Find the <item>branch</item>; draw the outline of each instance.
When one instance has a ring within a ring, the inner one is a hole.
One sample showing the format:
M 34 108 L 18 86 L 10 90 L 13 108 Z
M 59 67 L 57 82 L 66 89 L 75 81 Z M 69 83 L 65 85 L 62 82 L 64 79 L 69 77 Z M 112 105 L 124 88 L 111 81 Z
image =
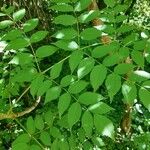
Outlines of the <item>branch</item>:
M 33 111 L 38 105 L 40 103 L 41 97 L 39 96 L 35 103 L 30 107 L 25 109 L 24 111 L 15 113 L 5 113 L 7 114 L 3 113 L 0 113 L 0 120 L 8 119 L 12 119 L 20 117 L 25 115 Z

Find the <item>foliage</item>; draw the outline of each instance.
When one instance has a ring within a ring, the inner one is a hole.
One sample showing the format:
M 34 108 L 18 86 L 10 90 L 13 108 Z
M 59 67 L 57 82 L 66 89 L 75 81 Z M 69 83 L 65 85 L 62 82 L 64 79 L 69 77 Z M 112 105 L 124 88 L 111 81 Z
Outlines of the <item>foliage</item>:
M 0 66 L 0 95 L 1 99 L 0 104 L 0 119 L 2 125 L 11 125 L 10 130 L 12 135 L 8 135 L 6 130 L 0 132 L 5 135 L 1 140 L 11 144 L 12 150 L 17 150 L 21 148 L 24 150 L 39 150 L 43 149 L 62 150 L 69 150 L 82 149 L 87 150 L 94 149 L 123 149 L 127 148 L 138 149 L 150 149 L 149 119 L 150 103 L 150 93 L 149 89 L 150 85 L 150 71 L 148 67 L 150 60 L 150 40 L 147 32 L 137 30 L 136 27 L 122 22 L 129 18 L 124 13 L 126 9 L 126 5 L 122 5 L 112 0 L 104 0 L 107 7 L 101 11 L 97 10 L 88 10 L 88 6 L 91 4 L 92 0 L 71 0 L 64 0 L 63 3 L 59 0 L 51 0 L 51 4 L 50 8 L 54 15 L 52 19 L 54 31 L 52 34 L 48 31 L 44 30 L 36 30 L 39 23 L 39 18 L 34 18 L 24 21 L 23 20 L 27 10 L 21 9 L 17 10 L 4 7 L 0 14 L 1 18 L 0 27 L 1 31 L 0 46 L 0 55 L 2 56 Z M 123 135 L 119 130 L 124 105 L 129 104 L 133 109 L 132 117 L 133 121 L 132 127 L 133 133 Z M 104 24 L 97 26 L 92 26 L 91 21 L 100 17 Z M 110 37 L 108 44 L 100 39 L 106 35 Z M 46 43 L 44 39 L 52 38 L 52 43 Z M 138 114 L 137 121 L 133 118 Z M 1 149 L 5 149 L 3 142 Z M 137 129 L 135 123 L 139 124 Z M 139 122 L 142 117 L 143 122 Z

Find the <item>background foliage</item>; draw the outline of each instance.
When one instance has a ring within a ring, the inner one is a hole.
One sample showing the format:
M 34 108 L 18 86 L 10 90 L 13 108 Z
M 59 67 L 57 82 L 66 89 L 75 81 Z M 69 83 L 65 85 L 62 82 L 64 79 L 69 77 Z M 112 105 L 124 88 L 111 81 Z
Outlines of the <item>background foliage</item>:
M 150 123 L 150 93 L 149 89 L 150 85 L 150 71 L 149 67 L 150 59 L 150 46 L 148 16 L 149 8 L 142 4 L 149 3 L 147 0 L 142 3 L 138 1 L 118 1 L 111 0 L 97 1 L 97 9 L 90 4 L 96 2 L 91 0 L 65 0 L 63 2 L 59 0 L 41 1 L 36 1 L 9 1 L 1 3 L 0 22 L 0 53 L 1 57 L 0 68 L 0 95 L 1 99 L 0 104 L 0 149 L 4 150 L 7 149 L 17 150 L 21 147 L 25 150 L 39 150 L 43 149 L 62 150 L 70 150 L 81 149 L 85 150 L 100 149 L 140 149 L 150 149 L 150 135 L 149 131 Z M 144 7 L 141 13 L 140 9 L 136 12 L 133 8 Z M 136 24 L 136 20 L 141 23 Z

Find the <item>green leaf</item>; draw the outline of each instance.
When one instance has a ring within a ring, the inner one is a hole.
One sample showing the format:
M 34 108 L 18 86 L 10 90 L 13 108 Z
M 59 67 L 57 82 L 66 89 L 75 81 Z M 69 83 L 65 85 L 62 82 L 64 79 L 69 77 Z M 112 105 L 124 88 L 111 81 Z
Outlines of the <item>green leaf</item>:
M 134 105 L 134 100 L 136 99 L 137 95 L 137 91 L 136 86 L 132 83 L 128 82 L 124 82 L 124 84 L 122 86 L 122 93 L 124 97 L 124 100 L 122 100 L 126 103 L 128 103 L 132 105 L 133 103 Z
M 128 32 L 133 31 L 134 27 L 128 24 L 124 24 L 115 31 L 118 33 L 124 33 Z M 133 41 L 132 39 L 131 41 Z
M 146 71 L 142 70 L 135 70 L 137 71 L 132 71 L 134 72 L 130 73 L 129 80 L 132 81 L 140 82 L 144 81 L 148 79 L 150 79 L 150 73 Z
M 26 123 L 27 129 L 27 131 L 31 134 L 35 133 L 35 124 L 33 119 L 30 115 L 30 118 L 29 116 Z
M 41 149 L 38 145 L 34 145 L 34 144 L 30 146 L 30 150 L 41 150 Z
M 96 129 L 98 132 L 99 133 L 103 136 L 107 136 L 111 138 L 115 137 L 114 136 L 114 126 L 111 120 L 110 120 L 104 116 L 96 114 L 94 116 L 94 124 L 96 128 Z
M 69 66 L 71 70 L 71 73 L 75 72 L 74 71 L 81 61 L 83 57 L 83 52 L 81 51 L 76 51 L 72 53 L 69 59 Z
M 30 92 L 33 97 L 36 95 L 39 90 L 39 86 L 41 86 L 43 84 L 44 76 L 39 74 L 38 75 L 31 83 Z
M 117 4 L 113 9 L 116 14 L 120 13 L 121 12 L 125 12 L 127 10 L 128 6 L 124 4 Z
M 101 95 L 97 93 L 90 92 L 86 92 L 82 94 L 79 96 L 78 102 L 80 102 L 82 104 L 87 105 L 94 104 L 104 99 L 105 98 Z
M 58 78 L 62 70 L 63 60 L 62 62 L 55 64 L 52 68 L 50 72 L 50 75 L 51 79 L 55 79 Z
M 35 126 L 37 129 L 42 130 L 44 129 L 44 123 L 43 119 L 41 115 L 36 115 L 35 120 Z
M 77 21 L 75 17 L 71 15 L 60 15 L 54 19 L 54 23 L 56 24 L 60 24 L 65 26 L 69 26 L 75 24 Z
M 45 100 L 45 104 L 49 102 L 58 98 L 61 92 L 61 88 L 58 86 L 54 86 L 56 87 L 53 87 L 48 90 L 47 89 Z
M 62 95 L 61 95 L 58 102 L 58 107 L 59 115 L 62 116 L 62 114 L 66 111 L 70 104 L 71 98 L 70 94 L 66 93 Z
M 58 40 L 60 41 L 55 42 L 54 45 L 55 45 L 59 48 L 67 51 L 71 51 L 75 50 L 79 48 L 78 44 L 74 41 Z
M 49 111 L 48 111 L 44 114 L 44 118 L 46 125 L 47 123 L 49 127 L 52 127 L 54 119 L 54 115 L 51 111 L 50 109 Z
M 62 0 L 51 0 L 51 2 L 55 3 L 59 3 L 57 4 L 62 3 Z M 63 0 L 63 3 L 70 3 L 70 0 Z
M 64 77 L 63 77 L 60 83 L 62 87 L 66 87 L 70 85 L 72 82 L 73 84 L 76 78 L 76 77 L 72 75 L 68 75 Z
M 86 75 L 90 73 L 94 66 L 95 62 L 93 58 L 86 58 L 84 59 L 80 62 L 80 63 L 78 67 L 77 74 L 78 78 L 80 79 L 84 77 Z
M 24 134 L 19 135 L 12 144 L 13 145 L 14 145 L 18 143 L 26 143 L 30 142 L 31 138 L 30 139 L 29 135 L 24 133 Z
M 107 6 L 114 7 L 116 2 L 114 1 L 116 0 L 104 0 L 104 1 Z
M 18 53 L 16 57 L 16 59 L 20 60 L 19 61 L 19 64 L 22 66 L 28 64 L 32 64 L 33 58 L 33 56 L 29 53 Z
M 42 40 L 47 36 L 48 32 L 49 31 L 36 31 L 38 32 L 33 33 L 30 39 L 31 44 L 32 43 L 35 43 L 41 41 Z
M 44 145 L 50 146 L 51 145 L 51 141 L 49 133 L 45 131 L 43 131 L 42 133 L 41 131 L 40 138 L 40 139 Z
M 75 9 L 73 10 L 77 11 L 81 11 L 87 8 L 92 2 L 92 0 L 85 0 L 87 1 L 84 0 L 80 0 L 77 4 L 76 2 Z
M 27 20 L 23 25 L 23 31 L 26 32 L 32 31 L 32 30 L 36 28 L 39 22 L 39 19 L 37 18 L 32 18 L 34 19 Z
M 92 114 L 88 111 L 85 111 L 82 117 L 82 126 L 85 131 L 87 136 L 90 136 L 92 134 L 93 126 L 93 118 Z
M 90 82 L 95 92 L 101 85 L 102 85 L 104 80 L 105 80 L 107 73 L 107 68 L 105 66 L 101 65 L 96 65 L 98 66 L 95 66 L 91 72 L 90 77 Z
M 132 58 L 133 61 L 139 66 L 143 69 L 144 69 L 144 55 L 142 54 L 143 53 L 135 50 L 133 50 L 131 54 Z
M 71 84 L 69 87 L 68 91 L 73 94 L 76 94 L 81 92 L 82 91 L 87 87 L 88 83 L 82 80 L 78 80 L 80 81 L 77 81 Z
M 51 45 L 46 45 L 39 47 L 36 51 L 36 56 L 40 58 L 42 58 L 50 56 L 56 52 L 57 50 L 57 48 Z
M 52 127 L 51 129 L 50 127 L 50 132 L 51 136 L 53 136 L 55 138 L 61 138 L 61 134 L 58 128 L 54 127 Z
M 101 36 L 101 31 L 95 28 L 87 28 L 83 30 L 80 35 L 81 37 L 81 39 L 86 40 L 93 40 Z
M 118 50 L 119 49 L 119 45 L 117 43 L 113 43 L 109 45 L 105 45 L 99 46 L 93 49 L 92 54 L 93 57 L 98 58 L 102 57 L 106 55 L 111 52 L 111 53 Z
M 122 61 L 126 60 L 126 59 L 129 55 L 130 51 L 129 53 L 129 48 L 125 47 L 121 47 L 119 50 L 119 56 Z
M 13 40 L 22 36 L 22 31 L 19 29 L 14 29 L 8 32 L 8 33 L 3 36 L 5 37 L 2 37 L 2 40 Z
M 123 63 L 118 65 L 114 68 L 114 72 L 121 75 L 126 74 L 131 71 L 133 70 L 133 66 L 134 65 L 130 64 Z
M 79 22 L 83 23 L 87 23 L 99 17 L 100 13 L 99 10 L 90 10 L 92 11 L 88 11 L 84 13 L 82 13 L 79 17 Z
M 142 40 L 134 42 L 134 46 L 133 46 L 136 51 L 139 50 L 143 51 L 145 49 L 146 45 L 146 40 Z
M 18 38 L 16 39 L 15 39 L 10 42 L 9 43 L 6 47 L 5 49 L 7 50 L 11 50 L 12 49 L 16 50 L 27 47 L 30 45 L 29 40 L 30 39 L 24 38 Z
M 115 17 L 117 18 L 115 19 L 116 21 L 116 23 L 122 22 L 128 18 L 126 15 L 120 15 Z
M 13 14 L 13 19 L 14 21 L 18 21 L 22 19 L 25 15 L 25 11 L 26 13 L 25 9 L 20 9 L 20 10 L 14 13 Z
M 29 147 L 27 143 L 21 142 L 20 143 L 16 143 L 16 144 L 12 146 L 12 150 L 20 150 L 20 148 L 23 150 L 29 150 Z
M 103 102 L 99 102 L 93 105 L 89 106 L 88 110 L 93 113 L 96 114 L 105 114 L 109 112 L 110 111 L 114 110 L 114 109 L 105 103 Z
M 150 111 L 150 99 L 149 101 L 150 95 L 150 81 L 145 81 L 142 85 L 142 86 L 139 91 L 139 97 L 144 106 Z
M 59 146 L 60 150 L 69 150 L 69 146 L 68 142 L 64 139 L 63 139 L 59 142 Z
M 116 93 L 120 90 L 121 84 L 121 77 L 113 73 L 111 74 L 109 74 L 106 79 L 105 83 L 106 89 L 107 87 L 108 94 L 110 98 L 111 102 L 113 98 Z
M 49 8 L 56 11 L 65 12 L 72 12 L 73 11 L 73 7 L 70 5 L 63 3 L 58 4 L 60 3 L 56 4 L 58 5 L 54 5 Z
M 52 144 L 51 146 L 51 150 L 59 150 L 59 143 L 57 142 L 59 142 L 57 138 L 56 138 Z
M 62 39 L 69 40 L 75 38 L 77 35 L 77 31 L 75 29 L 71 28 L 66 28 L 58 31 L 53 35 L 52 36 L 58 39 Z
M 73 103 L 70 107 L 68 111 L 68 120 L 69 126 L 71 129 L 73 125 L 79 121 L 81 114 L 82 110 L 80 104 L 78 103 Z
M 110 55 L 105 58 L 104 57 L 103 64 L 108 67 L 113 66 L 120 62 L 120 58 L 118 53 L 116 53 L 111 55 Z

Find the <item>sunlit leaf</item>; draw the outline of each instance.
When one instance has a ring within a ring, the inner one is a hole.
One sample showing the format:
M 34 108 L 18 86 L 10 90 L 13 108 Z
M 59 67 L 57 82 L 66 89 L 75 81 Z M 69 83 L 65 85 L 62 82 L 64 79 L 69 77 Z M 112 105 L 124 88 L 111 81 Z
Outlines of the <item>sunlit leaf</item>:
M 98 132 L 99 133 L 104 136 L 109 136 L 107 137 L 113 138 L 114 136 L 114 126 L 112 122 L 110 121 L 112 120 L 110 120 L 104 116 L 100 115 L 96 115 L 98 114 L 94 115 L 94 124 L 96 128 L 96 129 Z

